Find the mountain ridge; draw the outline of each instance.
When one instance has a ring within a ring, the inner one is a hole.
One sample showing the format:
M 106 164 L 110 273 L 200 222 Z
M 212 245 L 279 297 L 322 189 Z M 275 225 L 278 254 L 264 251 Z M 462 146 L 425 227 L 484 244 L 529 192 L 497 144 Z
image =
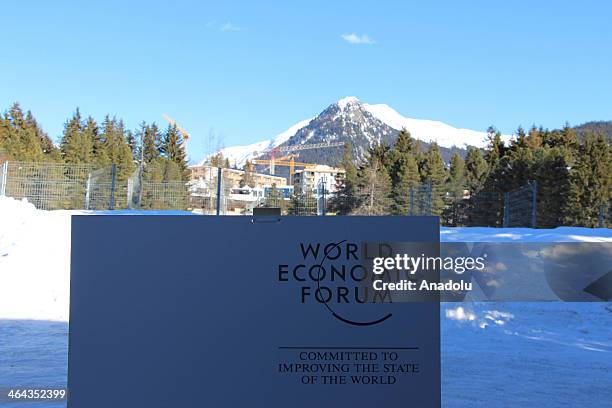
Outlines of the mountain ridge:
M 443 122 L 405 117 L 386 104 L 369 104 L 361 101 L 356 97 L 350 96 L 342 98 L 326 107 L 322 112 L 310 119 L 300 121 L 273 138 L 247 145 L 235 146 L 222 149 L 215 154 L 221 153 L 233 166 L 242 167 L 246 160 L 269 157 L 269 152 L 273 147 L 344 141 L 352 143 L 354 156 L 359 159 L 363 158 L 369 146 L 375 143 L 392 144 L 402 128 L 407 129 L 415 139 L 420 140 L 424 150 L 433 142 L 438 143 L 443 157 L 448 160 L 454 152 L 465 153 L 465 149 L 469 146 L 484 147 L 486 143 L 486 133 L 467 129 L 456 128 Z M 318 149 L 301 151 L 299 157 L 299 161 L 336 165 L 341 155 L 341 149 Z

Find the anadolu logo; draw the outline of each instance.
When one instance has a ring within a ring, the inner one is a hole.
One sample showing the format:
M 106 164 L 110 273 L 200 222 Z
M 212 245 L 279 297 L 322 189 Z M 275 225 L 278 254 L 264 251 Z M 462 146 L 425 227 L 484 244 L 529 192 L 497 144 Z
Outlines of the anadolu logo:
M 335 318 L 344 323 L 356 326 L 370 326 L 382 323 L 393 316 L 384 305 L 393 303 L 390 291 L 377 291 L 372 288 L 372 280 L 376 277 L 364 264 L 375 257 L 388 255 L 390 247 L 384 244 L 359 244 L 343 240 L 339 242 L 323 243 L 299 243 L 300 262 L 294 265 L 284 264 L 278 265 L 278 283 L 293 283 L 292 288 L 296 288 L 296 301 L 302 304 L 314 302 L 320 304 Z

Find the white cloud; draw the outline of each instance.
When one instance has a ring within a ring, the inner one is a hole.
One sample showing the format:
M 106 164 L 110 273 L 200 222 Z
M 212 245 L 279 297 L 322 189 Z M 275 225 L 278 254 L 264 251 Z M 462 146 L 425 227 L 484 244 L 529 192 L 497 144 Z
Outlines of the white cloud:
M 221 26 L 220 29 L 222 31 L 227 32 L 234 31 L 232 32 L 241 31 L 244 29 L 241 27 L 237 26 L 230 22 L 227 22 Z
M 207 22 L 206 24 L 206 28 L 223 32 L 233 32 L 244 31 L 244 28 L 240 26 L 236 25 L 229 21 L 225 22 L 226 23 L 221 24 L 214 20 Z
M 344 40 L 352 44 L 373 44 L 376 42 L 375 41 L 365 34 L 361 35 L 359 35 L 355 33 L 352 33 L 348 34 L 344 34 L 340 37 Z

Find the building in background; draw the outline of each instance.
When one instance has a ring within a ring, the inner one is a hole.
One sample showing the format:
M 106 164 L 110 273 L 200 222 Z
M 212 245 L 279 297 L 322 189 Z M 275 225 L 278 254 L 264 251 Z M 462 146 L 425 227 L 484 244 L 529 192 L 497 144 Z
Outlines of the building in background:
M 283 199 L 290 197 L 294 186 L 287 186 L 286 178 L 277 176 L 252 172 L 246 177 L 246 171 L 222 167 L 220 210 L 220 214 L 235 215 L 251 214 L 252 208 L 265 204 L 266 192 L 275 186 Z M 204 214 L 216 214 L 216 199 L 218 184 L 218 168 L 206 165 L 196 165 L 190 167 L 191 177 L 189 189 L 193 208 L 199 209 Z M 244 184 L 245 178 L 249 180 L 248 184 Z
M 213 181 L 216 185 L 216 180 L 218 171 L 217 167 L 205 165 L 196 165 L 190 167 L 192 181 L 204 180 L 205 181 Z M 278 186 L 284 186 L 287 182 L 284 177 L 252 172 L 250 175 L 252 181 L 253 187 L 261 187 L 270 186 L 274 184 Z M 241 182 L 245 176 L 245 171 L 236 169 L 223 168 L 223 181 L 226 187 L 232 188 L 239 187 Z
M 312 194 L 318 197 L 323 194 L 332 194 L 336 191 L 338 183 L 345 176 L 345 171 L 340 168 L 324 165 L 317 165 L 314 167 L 308 168 L 301 170 L 297 170 L 294 175 L 294 191 L 297 193 L 308 194 Z

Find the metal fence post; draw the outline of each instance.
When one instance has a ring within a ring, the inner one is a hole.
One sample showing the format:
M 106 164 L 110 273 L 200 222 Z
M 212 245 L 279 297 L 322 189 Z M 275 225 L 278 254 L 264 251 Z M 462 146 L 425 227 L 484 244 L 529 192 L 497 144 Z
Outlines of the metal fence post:
M 216 215 L 219 216 L 220 215 L 221 197 L 221 193 L 222 173 L 222 168 L 218 166 L 217 179 L 218 177 L 217 184 L 217 188 L 216 207 L 217 205 L 216 211 Z
M 326 185 L 325 181 L 322 181 L 322 201 L 321 206 L 322 204 L 321 212 L 324 217 L 326 214 Z
M 532 209 L 531 220 L 532 228 L 536 228 L 537 224 L 537 181 L 533 180 L 530 184 L 532 191 Z
M 503 195 L 503 214 L 502 227 L 504 228 L 508 228 L 509 226 L 509 208 L 510 206 L 509 201 L 510 193 L 506 191 Z
M 91 181 L 91 171 L 88 175 L 88 178 L 86 184 L 85 206 L 85 209 L 88 210 L 90 209 L 90 201 Z
M 6 189 L 8 170 L 8 161 L 5 161 L 2 165 L 2 173 L 0 179 L 0 196 L 6 196 Z
M 414 189 L 411 187 L 409 187 L 408 190 L 408 215 L 414 215 Z
M 128 209 L 133 209 L 133 191 L 134 187 L 133 185 L 133 181 L 130 177 L 127 182 L 127 184 L 126 205 Z
M 431 180 L 427 180 L 427 199 L 428 211 L 427 215 L 432 215 L 433 211 L 433 189 Z
M 116 179 L 116 166 L 114 163 L 111 167 L 111 184 L 110 195 L 109 206 L 109 210 L 114 210 L 115 204 L 115 199 Z

